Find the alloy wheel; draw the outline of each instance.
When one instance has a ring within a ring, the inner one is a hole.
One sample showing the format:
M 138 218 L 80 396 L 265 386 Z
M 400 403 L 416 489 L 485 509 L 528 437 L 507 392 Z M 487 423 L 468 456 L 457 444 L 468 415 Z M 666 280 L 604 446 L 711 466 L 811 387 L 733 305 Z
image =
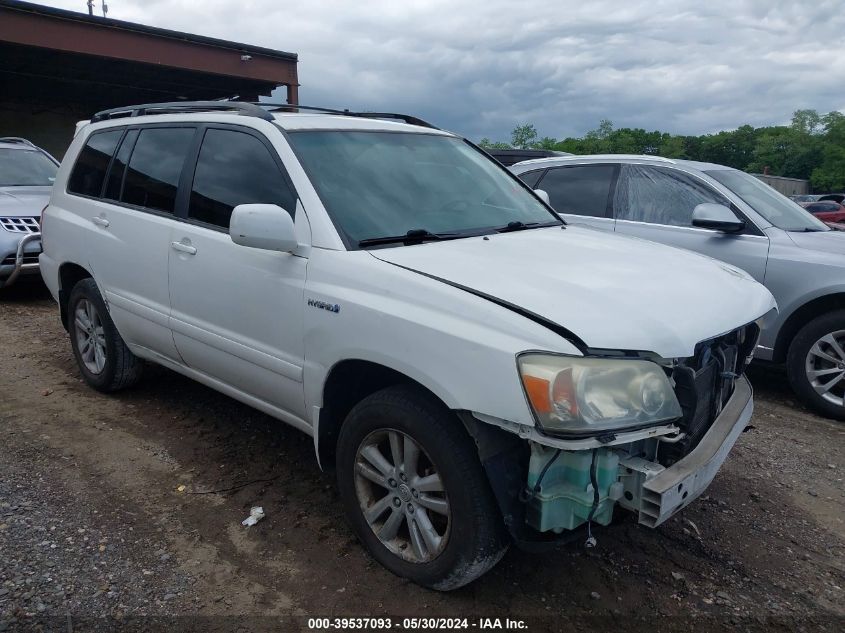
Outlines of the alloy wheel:
M 356 454 L 355 467 L 355 487 L 361 511 L 370 528 L 385 547 L 404 560 L 415 563 L 425 563 L 433 560 L 443 551 L 449 538 L 451 515 L 448 498 L 438 470 L 421 446 L 410 436 L 398 430 L 382 429 L 370 433 L 362 442 Z
M 845 330 L 838 330 L 825 335 L 816 341 L 810 348 L 805 361 L 805 369 L 807 380 L 818 395 L 829 402 L 839 406 L 845 405 Z
M 74 327 L 78 351 L 85 368 L 91 373 L 97 375 L 103 372 L 106 361 L 106 341 L 102 322 L 96 306 L 89 299 L 82 299 L 77 304 L 74 315 Z

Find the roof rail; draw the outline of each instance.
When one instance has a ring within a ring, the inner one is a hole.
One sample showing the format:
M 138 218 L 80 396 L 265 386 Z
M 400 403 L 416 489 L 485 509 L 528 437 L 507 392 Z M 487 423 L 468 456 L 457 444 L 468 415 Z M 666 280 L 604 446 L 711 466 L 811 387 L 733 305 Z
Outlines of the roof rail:
M 39 149 L 32 142 L 24 138 L 20 137 L 0 137 L 0 143 L 24 144 L 34 148 Z
M 99 111 L 91 119 L 92 123 L 118 118 L 141 116 L 151 114 L 170 114 L 175 113 L 227 111 L 249 116 L 257 117 L 271 122 L 274 118 L 269 112 L 253 103 L 233 101 L 186 101 L 182 102 L 154 103 L 128 106 Z
M 256 117 L 269 121 L 274 121 L 272 111 L 284 110 L 295 111 L 305 110 L 352 117 L 379 119 L 395 119 L 409 124 L 439 130 L 434 125 L 414 116 L 397 113 L 377 112 L 360 112 L 284 103 L 221 100 L 217 101 L 192 101 L 142 104 L 104 110 L 96 113 L 91 119 L 91 123 L 119 118 L 141 116 L 151 114 L 167 114 L 193 112 L 235 112 L 243 115 Z
M 272 108 L 271 111 L 284 110 L 300 110 L 320 112 L 345 116 L 364 118 L 381 119 L 395 119 L 409 124 L 432 129 L 439 130 L 440 128 L 415 116 L 397 113 L 377 112 L 367 112 L 351 111 L 347 109 L 341 110 L 312 106 L 306 106 L 295 104 L 263 102 L 252 102 L 254 105 Z

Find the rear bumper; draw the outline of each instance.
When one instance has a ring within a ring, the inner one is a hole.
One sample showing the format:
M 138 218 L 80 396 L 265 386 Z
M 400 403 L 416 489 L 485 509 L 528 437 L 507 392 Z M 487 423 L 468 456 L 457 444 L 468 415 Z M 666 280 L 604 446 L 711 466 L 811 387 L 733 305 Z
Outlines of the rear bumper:
M 696 447 L 679 461 L 644 483 L 642 489 L 642 501 L 639 514 L 639 523 L 649 527 L 657 527 L 699 496 L 710 484 L 736 441 L 747 425 L 753 412 L 752 388 L 746 377 L 742 376 L 736 382 L 734 392 L 722 411 Z
M 0 266 L 0 288 L 9 286 L 16 281 L 19 276 L 23 274 L 34 274 L 38 272 L 39 266 L 38 262 L 32 263 L 25 263 L 25 256 L 40 253 L 40 233 L 32 233 L 23 236 L 18 243 L 14 257 L 14 262 L 10 265 Z

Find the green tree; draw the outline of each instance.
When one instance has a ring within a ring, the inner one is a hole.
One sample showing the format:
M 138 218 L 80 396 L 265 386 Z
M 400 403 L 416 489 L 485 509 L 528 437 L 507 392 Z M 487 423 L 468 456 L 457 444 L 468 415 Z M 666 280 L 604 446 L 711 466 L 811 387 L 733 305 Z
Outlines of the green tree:
M 835 111 L 822 115 L 811 109 L 795 110 L 788 126 L 755 127 L 743 125 L 734 130 L 698 136 L 685 136 L 656 131 L 649 132 L 641 128 L 614 128 L 612 120 L 600 119 L 599 126 L 580 137 L 568 137 L 560 140 L 550 137 L 539 138 L 535 125 L 527 123 L 516 126 L 511 135 L 511 144 L 482 139 L 480 145 L 492 149 L 516 147 L 550 149 L 578 154 L 626 153 L 647 154 L 717 163 L 751 172 L 762 172 L 766 170 L 773 175 L 809 179 L 816 190 L 845 190 L 845 114 Z
M 534 124 L 522 124 L 515 127 L 511 134 L 511 145 L 516 148 L 521 149 L 528 149 L 533 147 L 537 140 L 538 134 Z
M 602 119 L 597 129 L 588 131 L 581 141 L 580 150 L 576 153 L 585 154 L 596 154 L 609 153 L 611 150 L 611 144 L 610 137 L 613 131 L 613 125 L 611 121 L 607 119 Z
M 550 150 L 556 150 L 558 143 L 557 139 L 550 137 L 543 137 L 538 141 L 533 144 L 534 148 Z
M 745 168 L 750 172 L 761 173 L 767 170 L 771 175 L 799 178 L 806 178 L 821 162 L 821 142 L 819 138 L 808 133 L 803 126 L 759 128 L 752 160 Z
M 822 151 L 821 164 L 813 170 L 810 179 L 815 190 L 828 191 L 845 191 L 845 116 L 833 116 L 827 115 L 825 123 L 824 145 Z
M 794 112 L 792 117 L 791 124 L 792 129 L 804 135 L 812 135 L 821 132 L 823 128 L 823 123 L 822 118 L 815 109 L 799 109 Z
M 509 144 L 501 142 L 491 142 L 489 138 L 485 137 L 480 140 L 478 144 L 481 147 L 485 149 L 511 149 L 511 146 Z

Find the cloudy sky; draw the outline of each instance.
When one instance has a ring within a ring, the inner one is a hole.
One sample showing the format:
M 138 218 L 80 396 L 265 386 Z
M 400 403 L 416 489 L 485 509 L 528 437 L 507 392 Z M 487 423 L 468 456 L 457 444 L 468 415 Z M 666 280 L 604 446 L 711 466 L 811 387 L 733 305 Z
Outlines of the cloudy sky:
M 786 123 L 794 109 L 845 110 L 845 15 L 841 0 L 544 0 L 364 0 L 108 0 L 110 17 L 299 53 L 300 103 L 360 109 L 409 112 L 474 139 L 508 140 L 511 129 L 518 123 L 534 122 L 541 136 L 580 136 L 606 117 L 616 125 L 694 134 L 730 129 L 746 123 L 761 125 Z M 86 0 L 40 0 L 41 4 L 86 11 Z

